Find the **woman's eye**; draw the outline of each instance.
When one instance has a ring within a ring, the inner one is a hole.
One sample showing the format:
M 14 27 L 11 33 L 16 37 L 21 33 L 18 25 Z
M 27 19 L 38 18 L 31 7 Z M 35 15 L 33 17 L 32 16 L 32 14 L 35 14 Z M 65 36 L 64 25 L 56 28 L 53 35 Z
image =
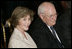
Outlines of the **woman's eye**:
M 29 20 L 31 20 L 30 17 Z
M 25 21 L 27 19 L 22 19 Z

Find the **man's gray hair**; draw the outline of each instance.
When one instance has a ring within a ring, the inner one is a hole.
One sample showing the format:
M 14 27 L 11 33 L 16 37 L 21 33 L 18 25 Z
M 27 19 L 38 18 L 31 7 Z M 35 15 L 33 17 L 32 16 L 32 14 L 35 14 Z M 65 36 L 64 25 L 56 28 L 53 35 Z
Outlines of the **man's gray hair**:
M 44 14 L 46 8 L 47 7 L 43 5 L 45 5 L 50 6 L 55 6 L 50 2 L 43 2 L 43 3 L 39 5 L 38 10 L 38 15 L 43 14 Z M 47 5 L 47 4 L 48 4 L 49 5 Z
M 42 12 L 43 14 L 45 10 L 43 9 L 45 9 L 44 6 L 39 6 L 38 9 L 38 15 L 42 14 Z

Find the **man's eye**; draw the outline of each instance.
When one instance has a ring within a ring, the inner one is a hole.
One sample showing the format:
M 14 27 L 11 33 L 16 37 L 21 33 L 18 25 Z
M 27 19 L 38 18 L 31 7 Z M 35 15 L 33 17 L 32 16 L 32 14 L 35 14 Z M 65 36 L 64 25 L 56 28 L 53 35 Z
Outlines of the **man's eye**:
M 50 17 L 53 17 L 53 15 L 50 15 Z

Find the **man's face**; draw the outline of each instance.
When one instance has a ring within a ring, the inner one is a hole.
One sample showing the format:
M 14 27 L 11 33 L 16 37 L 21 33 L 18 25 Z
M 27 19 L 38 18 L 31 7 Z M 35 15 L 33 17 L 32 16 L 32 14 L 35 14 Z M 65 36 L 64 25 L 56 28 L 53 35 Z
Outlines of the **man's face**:
M 44 14 L 41 15 L 42 18 L 41 18 L 44 22 L 45 23 L 50 26 L 52 26 L 56 24 L 57 14 L 55 8 L 49 8 L 51 9 L 46 9 Z

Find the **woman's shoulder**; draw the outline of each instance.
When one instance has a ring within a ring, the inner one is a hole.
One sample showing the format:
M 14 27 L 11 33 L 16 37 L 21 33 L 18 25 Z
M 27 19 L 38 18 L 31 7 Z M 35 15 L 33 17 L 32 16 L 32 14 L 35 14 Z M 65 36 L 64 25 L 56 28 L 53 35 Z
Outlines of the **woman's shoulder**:
M 22 39 L 22 34 L 19 32 L 21 31 L 19 31 L 15 28 L 12 34 L 10 39 L 12 40 L 21 39 Z

